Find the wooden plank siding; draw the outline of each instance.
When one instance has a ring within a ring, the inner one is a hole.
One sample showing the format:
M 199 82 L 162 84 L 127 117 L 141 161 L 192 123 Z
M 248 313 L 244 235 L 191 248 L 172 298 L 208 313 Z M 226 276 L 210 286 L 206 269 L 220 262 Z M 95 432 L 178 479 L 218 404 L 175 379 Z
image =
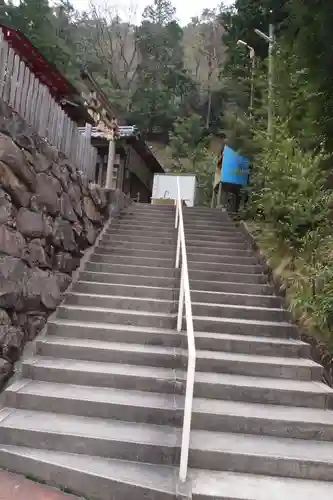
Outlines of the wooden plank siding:
M 32 73 L 25 63 L 4 40 L 0 29 L 0 97 L 9 105 L 42 137 L 65 154 L 74 165 L 88 176 L 91 180 L 95 179 L 95 173 L 97 154 L 97 150 L 91 145 L 90 136 L 79 133 L 78 126 L 68 116 L 52 96 L 47 86 L 43 85 Z

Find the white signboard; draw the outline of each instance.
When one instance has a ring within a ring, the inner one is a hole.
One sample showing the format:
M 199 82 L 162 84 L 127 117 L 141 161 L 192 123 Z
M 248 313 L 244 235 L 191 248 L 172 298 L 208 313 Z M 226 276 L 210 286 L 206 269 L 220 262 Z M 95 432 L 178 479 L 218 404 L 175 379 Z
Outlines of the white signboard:
M 153 192 L 152 197 L 154 199 L 166 199 L 177 200 L 177 178 L 178 176 L 181 197 L 189 207 L 193 207 L 195 203 L 196 187 L 197 182 L 194 174 L 154 174 Z

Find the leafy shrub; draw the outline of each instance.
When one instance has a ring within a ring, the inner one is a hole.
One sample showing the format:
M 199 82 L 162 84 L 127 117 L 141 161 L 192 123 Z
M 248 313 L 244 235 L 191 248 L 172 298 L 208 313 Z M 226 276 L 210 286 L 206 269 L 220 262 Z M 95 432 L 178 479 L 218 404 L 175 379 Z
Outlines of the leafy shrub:
M 274 140 L 270 141 L 264 134 L 258 134 L 258 140 L 261 144 L 260 152 L 256 158 L 252 181 L 252 202 L 250 207 L 252 218 L 259 223 L 259 238 L 266 248 L 271 259 L 275 260 L 275 269 L 280 267 L 281 277 L 287 286 L 290 305 L 299 321 L 307 326 L 319 328 L 326 341 L 333 342 L 333 254 L 332 209 L 333 191 L 327 187 L 327 174 L 321 167 L 327 158 L 320 148 L 317 152 L 303 150 L 297 140 L 289 135 L 288 124 L 279 122 L 276 126 Z
M 260 152 L 256 157 L 252 178 L 252 204 L 251 209 L 255 218 L 259 218 L 270 225 L 279 243 L 287 245 L 293 255 L 302 253 L 305 259 L 312 263 L 316 250 L 322 240 L 331 233 L 330 208 L 333 199 L 332 191 L 326 188 L 326 175 L 321 166 L 325 156 L 323 152 L 303 151 L 295 138 L 289 137 L 287 124 L 281 123 L 276 125 L 274 140 L 270 141 L 263 135 L 259 136 L 259 140 L 263 145 Z

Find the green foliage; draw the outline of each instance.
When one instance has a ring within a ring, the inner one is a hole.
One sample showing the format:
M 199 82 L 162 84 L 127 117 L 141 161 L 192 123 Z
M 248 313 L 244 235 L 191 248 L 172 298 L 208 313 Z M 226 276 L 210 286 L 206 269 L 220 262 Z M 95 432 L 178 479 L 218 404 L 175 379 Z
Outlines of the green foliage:
M 272 227 L 280 243 L 285 243 L 294 253 L 303 252 L 309 256 L 310 261 L 321 239 L 327 236 L 331 230 L 329 221 L 330 203 L 333 199 L 331 191 L 325 186 L 326 176 L 320 167 L 326 155 L 321 151 L 317 153 L 310 151 L 304 153 L 295 137 L 290 137 L 287 123 L 276 122 L 274 141 L 269 140 L 265 135 L 258 136 L 263 148 L 256 157 L 252 180 L 253 189 L 252 204 L 252 209 L 256 211 L 264 221 Z
M 138 89 L 133 100 L 132 115 L 136 122 L 150 137 L 155 133 L 161 134 L 165 130 L 167 138 L 174 122 L 181 113 L 188 100 L 188 94 L 192 95 L 195 91 L 194 86 L 184 67 L 183 51 L 182 44 L 183 31 L 175 20 L 175 10 L 171 3 L 166 0 L 154 0 L 154 4 L 146 8 L 143 14 L 143 20 L 136 33 L 137 43 L 141 56 L 141 61 L 138 71 Z
M 63 71 L 70 66 L 73 54 L 70 47 L 66 27 L 68 27 L 70 14 L 73 8 L 69 3 L 61 2 L 54 13 L 47 0 L 22 0 L 17 6 L 11 3 L 6 6 L 6 23 L 20 30 L 38 49 L 47 59 Z
M 143 15 L 143 19 L 155 24 L 156 25 L 167 25 L 173 21 L 175 17 L 176 12 L 175 8 L 169 0 L 153 0 L 153 4 L 148 6 L 144 10 Z
M 193 115 L 189 118 L 180 118 L 176 120 L 172 131 L 170 135 L 170 142 L 169 144 L 175 161 L 180 160 L 183 158 L 190 158 L 194 165 L 200 159 L 203 150 L 207 145 L 207 138 L 204 137 L 204 128 L 201 117 L 197 115 Z
M 316 125 L 317 132 L 324 138 L 326 150 L 333 154 L 333 107 L 332 62 L 333 33 L 332 29 L 333 17 L 333 9 L 329 2 L 322 0 L 317 0 L 315 4 L 315 11 L 312 0 L 293 0 L 288 7 L 288 25 L 284 37 L 288 45 L 292 47 L 301 64 L 307 71 L 306 78 L 308 82 L 309 92 L 317 96 L 311 107 L 311 118 Z
M 227 9 L 221 13 L 221 21 L 227 29 L 224 38 L 229 49 L 222 73 L 229 96 L 229 110 L 223 118 L 231 146 L 244 154 L 248 151 L 253 160 L 250 200 L 248 218 L 256 224 L 258 240 L 267 255 L 276 273 L 285 283 L 291 308 L 300 322 L 309 327 L 319 329 L 321 337 L 333 348 L 333 293 L 332 216 L 333 196 L 327 180 L 327 171 L 331 170 L 333 147 L 333 92 L 330 63 L 333 44 L 331 25 L 333 12 L 327 2 L 322 1 L 316 2 L 315 16 L 311 0 L 275 1 L 236 0 L 236 9 Z M 256 27 L 267 34 L 270 21 L 275 24 L 277 40 L 273 57 L 274 73 L 273 99 L 274 121 L 274 135 L 268 138 L 266 130 L 268 98 L 267 65 L 267 44 L 253 32 Z M 255 96 L 255 106 L 251 117 L 249 107 L 250 69 L 247 49 L 237 45 L 237 39 L 242 39 L 254 48 L 256 53 L 256 66 L 254 78 Z
M 170 141 L 168 151 L 171 161 L 171 168 L 173 172 L 188 173 L 192 173 L 196 175 L 199 187 L 199 198 L 198 203 L 204 205 L 210 203 L 212 192 L 212 178 L 215 170 L 216 158 L 208 149 L 210 137 L 206 134 L 202 118 L 197 115 L 193 115 L 188 119 L 181 118 L 177 119 L 174 125 L 173 130 L 170 136 Z
M 257 141 L 261 146 L 261 150 L 256 156 L 255 167 L 252 175 L 251 218 L 259 222 L 260 231 L 259 240 L 268 251 L 268 255 L 273 256 L 273 263 L 288 287 L 288 294 L 291 306 L 299 320 L 307 326 L 319 328 L 327 340 L 333 340 L 333 272 L 332 247 L 333 241 L 331 215 L 331 208 L 333 204 L 333 193 L 327 186 L 326 175 L 322 167 L 326 155 L 321 148 L 316 152 L 302 149 L 298 140 L 290 135 L 288 122 L 276 122 L 274 140 L 269 140 L 265 134 L 258 133 Z
M 80 66 L 86 64 L 111 100 L 123 110 L 122 116 L 147 136 L 164 143 L 172 171 L 196 173 L 200 187 L 200 203 L 209 203 L 216 158 L 209 150 L 211 134 L 222 130 L 226 132 L 230 146 L 251 159 L 253 166 L 249 215 L 261 228 L 259 238 L 269 237 L 271 254 L 277 259 L 275 263 L 287 280 L 292 306 L 301 317 L 305 316 L 332 338 L 333 322 L 333 270 L 331 226 L 332 195 L 326 181 L 333 153 L 333 87 L 332 83 L 333 13 L 331 2 L 324 0 L 312 0 L 236 0 L 234 6 L 206 10 L 189 24 L 192 47 L 185 46 L 186 30 L 176 22 L 174 5 L 168 0 L 155 0 L 145 9 L 140 24 L 130 14 L 123 20 L 114 6 L 108 5 L 101 13 L 98 1 L 88 13 L 77 13 L 69 0 L 22 0 L 18 2 L 0 0 L 0 21 L 21 30 L 51 63 L 56 65 L 77 87 L 81 87 L 79 74 Z M 267 33 L 269 23 L 274 23 L 277 41 L 273 57 L 274 69 L 273 104 L 274 116 L 274 137 L 267 138 L 268 85 L 267 42 L 255 34 L 255 28 Z M 250 61 L 248 48 L 236 44 L 240 38 L 256 50 L 255 65 Z M 250 109 L 251 95 L 255 106 Z M 223 42 L 227 50 L 220 50 Z

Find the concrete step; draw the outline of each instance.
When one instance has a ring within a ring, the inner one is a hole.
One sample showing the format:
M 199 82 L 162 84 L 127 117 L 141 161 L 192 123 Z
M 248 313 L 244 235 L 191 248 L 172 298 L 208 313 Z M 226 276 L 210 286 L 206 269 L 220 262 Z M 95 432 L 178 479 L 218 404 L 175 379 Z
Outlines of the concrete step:
M 98 294 L 90 292 L 86 293 L 72 292 L 66 294 L 65 303 L 67 305 L 108 308 L 117 309 L 124 309 L 136 311 L 143 311 L 161 313 L 165 313 L 167 314 L 176 312 L 177 306 L 175 301 L 171 300 L 153 298 L 135 297 L 131 296 L 131 291 L 126 295 L 112 295 Z
M 70 338 L 81 338 L 115 342 L 121 342 L 138 343 L 158 346 L 181 347 L 187 348 L 187 340 L 183 332 L 178 332 L 174 330 L 159 329 L 98 323 L 58 320 L 54 319 L 47 324 L 47 334 Z M 230 334 L 198 332 L 195 332 L 195 340 L 197 349 L 216 351 L 221 351 L 239 353 L 291 357 L 309 357 L 310 353 L 310 346 L 300 340 L 288 339 L 280 339 L 268 337 L 259 337 Z
M 242 319 L 242 318 L 233 319 L 233 318 L 212 317 L 204 316 L 193 316 L 194 327 L 195 331 L 204 331 L 208 332 L 236 334 L 273 337 L 284 338 L 297 338 L 297 329 L 292 323 Z
M 177 234 L 174 229 L 167 231 L 163 228 L 156 229 L 153 227 L 145 228 L 147 227 L 137 225 L 137 226 L 130 227 L 124 224 L 117 227 L 115 226 L 110 227 L 110 230 L 104 233 L 104 238 L 113 238 L 113 236 L 121 235 L 125 239 L 129 236 L 137 236 L 150 238 L 169 238 L 170 240 L 175 239 Z
M 154 223 L 142 224 L 136 223 L 133 221 L 127 221 L 127 222 L 119 220 L 109 226 L 105 233 L 105 234 L 109 235 L 113 235 L 116 231 L 125 230 L 123 231 L 137 232 L 142 231 L 145 235 L 145 233 L 150 234 L 161 233 L 161 234 L 173 236 L 176 231 L 174 222 L 168 225 L 165 224 L 161 225 L 158 220 Z
M 185 226 L 185 236 L 191 239 L 195 239 L 197 237 L 201 237 L 207 241 L 211 240 L 224 241 L 222 240 L 231 241 L 244 241 L 244 234 L 240 232 L 237 228 L 231 227 L 226 229 L 218 227 L 218 225 L 214 228 L 204 228 L 193 226 Z
M 195 335 L 196 348 L 208 351 L 220 351 L 234 353 L 275 356 L 280 356 L 289 358 L 300 357 L 309 357 L 310 353 L 310 346 L 298 340 L 290 339 L 282 339 L 267 337 L 248 336 L 222 333 L 217 333 L 197 332 L 196 330 Z M 186 347 L 184 341 L 183 345 Z
M 175 228 L 175 215 L 171 216 L 170 215 L 165 217 L 155 216 L 152 217 L 148 215 L 142 214 L 137 214 L 125 214 L 116 220 L 111 222 L 114 224 L 123 224 L 125 225 L 130 224 L 134 225 L 135 224 L 141 224 L 147 227 L 152 225 L 161 227 L 162 226 L 170 229 Z
M 83 416 L 97 418 L 114 419 L 124 421 L 174 426 L 181 427 L 182 423 L 184 398 L 176 395 L 83 386 L 35 381 L 27 379 L 23 379 L 10 386 L 6 393 L 5 405 L 15 408 L 39 411 L 51 411 L 57 413 Z M 192 429 L 231 432 L 249 434 L 260 434 L 281 437 L 290 437 L 298 439 L 313 439 L 325 441 L 333 440 L 333 412 L 329 410 L 302 408 L 295 408 L 284 406 L 244 403 L 194 398 L 193 403 Z
M 173 256 L 175 253 L 175 244 L 156 244 L 154 243 L 147 245 L 147 243 L 143 241 L 138 242 L 136 241 L 128 241 L 126 240 L 116 241 L 113 239 L 108 242 L 101 240 L 96 248 L 102 248 L 106 250 L 106 251 L 115 249 L 122 248 L 126 251 L 138 250 L 141 251 L 157 251 L 170 252 Z
M 190 207 L 184 206 L 183 209 L 184 213 L 195 214 L 203 214 L 214 215 L 223 216 L 227 218 L 229 217 L 226 211 L 225 211 L 220 208 L 214 208 L 203 206 L 198 206 Z
M 207 212 L 197 213 L 193 213 L 185 211 L 183 211 L 183 214 L 184 220 L 198 221 L 202 220 L 202 221 L 226 223 L 233 223 L 232 219 L 226 214 L 220 213 L 211 213 Z
M 180 394 L 183 389 L 183 381 L 177 384 L 175 370 L 166 368 L 113 363 L 98 362 L 79 360 L 69 363 L 68 358 L 53 358 L 49 357 L 35 356 L 36 357 L 24 361 L 22 367 L 22 373 L 25 378 L 34 379 L 49 382 L 54 382 L 70 384 L 133 390 L 172 394 L 176 393 Z
M 311 360 L 302 358 L 298 359 L 272 356 L 265 356 L 227 352 L 197 350 L 196 369 L 199 371 L 205 371 L 217 373 L 225 373 L 255 377 L 265 377 L 300 380 L 321 380 L 323 370 L 321 366 Z
M 250 254 L 238 255 L 234 255 L 232 251 L 229 252 L 229 254 L 225 253 L 221 253 L 209 254 L 207 259 L 207 253 L 200 253 L 200 249 L 197 251 L 192 251 L 192 248 L 191 251 L 187 251 L 187 258 L 189 263 L 200 262 L 205 262 L 209 263 L 211 262 L 220 264 L 227 264 L 258 265 L 259 261 L 256 257 Z
M 170 347 L 143 344 L 105 341 L 93 339 L 66 337 L 59 337 L 51 335 L 37 341 L 38 353 L 43 356 L 48 356 L 99 362 L 131 364 L 172 368 L 176 368 L 182 357 L 185 364 L 188 356 L 185 351 Z M 320 380 L 322 374 L 322 367 L 311 360 L 279 357 L 265 356 L 206 350 L 197 350 L 197 371 L 215 371 L 219 373 L 232 373 L 253 376 L 291 378 L 302 380 Z
M 289 312 L 281 308 L 269 308 L 234 304 L 214 303 L 208 303 L 194 302 L 192 297 L 192 313 L 196 316 L 209 316 L 238 319 L 239 318 L 252 320 L 271 321 L 290 321 L 290 316 Z
M 79 274 L 80 281 L 93 282 L 97 282 L 105 284 L 115 284 L 135 286 L 140 286 L 167 287 L 170 289 L 178 284 L 179 287 L 179 278 L 172 275 L 170 276 L 149 276 L 149 270 L 147 269 L 142 270 L 145 274 L 141 275 L 118 273 L 112 273 L 88 271 L 81 271 Z
M 269 475 L 305 479 L 332 481 L 333 477 L 333 443 L 328 442 L 281 438 L 268 436 L 263 436 L 229 433 L 221 433 L 192 430 L 189 460 L 189 467 L 196 468 Z
M 283 307 L 283 302 L 282 298 L 272 295 L 257 295 L 246 293 L 234 293 L 226 291 L 225 292 L 221 292 L 202 290 L 203 291 L 191 289 L 191 298 L 192 302 L 211 303 L 228 304 L 249 306 L 256 307 L 273 308 L 277 309 Z
M 137 256 L 156 258 L 174 259 L 176 251 L 175 248 L 165 249 L 150 249 L 138 247 L 138 248 L 134 245 L 131 247 L 124 247 L 120 246 L 99 244 L 95 248 L 95 253 L 98 254 L 109 255 L 109 256 L 113 255 L 117 256 L 121 255 L 126 256 Z
M 23 379 L 11 385 L 6 392 L 5 406 L 22 409 L 73 415 L 97 418 L 112 419 L 123 421 L 162 425 L 181 426 L 183 413 L 182 403 L 183 397 L 172 394 L 164 394 L 99 387 L 85 386 L 37 381 Z
M 128 223 L 135 223 L 142 224 L 147 226 L 160 224 L 160 226 L 173 227 L 175 226 L 175 217 L 169 217 L 171 216 L 163 217 L 153 217 L 153 218 L 148 215 L 142 214 L 137 214 L 125 214 L 120 217 L 116 222 L 127 224 Z M 199 218 L 194 218 L 183 213 L 184 227 L 197 227 L 199 228 L 204 227 L 213 229 L 217 227 L 224 229 L 238 228 L 234 222 L 225 220 L 206 218 L 203 219 Z
M 170 268 L 174 267 L 175 263 L 175 257 L 170 258 L 150 256 L 144 257 L 141 255 L 116 255 L 112 254 L 110 255 L 97 253 L 96 251 L 90 256 L 90 262 L 94 262 L 111 264 L 128 265 L 135 265 L 158 267 Z
M 215 239 L 193 238 L 185 235 L 187 251 L 191 252 L 194 246 L 198 252 L 202 253 L 206 253 L 206 249 L 211 249 L 211 253 L 219 253 L 223 252 L 227 254 L 234 253 L 234 251 L 241 251 L 242 256 L 246 250 L 249 255 L 253 255 L 253 252 L 249 252 L 249 248 L 246 242 L 242 240 L 236 241 L 230 241 Z
M 47 356 L 110 363 L 121 363 L 160 367 L 175 368 L 181 364 L 181 357 L 185 365 L 188 356 L 185 351 L 170 347 L 135 344 L 68 337 L 63 338 L 52 335 L 37 341 L 38 353 L 42 356 Z M 301 359 L 265 356 L 224 352 L 197 350 L 197 358 L 196 365 L 198 371 L 214 371 L 218 373 L 227 373 L 263 377 L 277 377 L 302 380 L 320 380 L 322 375 L 322 367 L 307 359 Z
M 95 456 L 125 460 L 134 460 L 140 462 L 167 465 L 171 465 L 179 461 L 179 447 L 180 435 L 178 430 L 172 427 L 151 425 L 84 417 L 16 409 L 4 408 L 0 413 L 0 434 L 2 443 L 10 445 L 45 449 L 70 453 L 82 453 Z
M 205 242 L 209 246 L 215 242 L 218 244 L 222 244 L 230 246 L 247 245 L 243 235 L 237 235 L 232 231 L 225 233 L 208 233 L 204 234 L 203 232 L 199 230 L 190 232 L 185 230 L 185 239 L 190 241 L 194 241 L 199 240 Z
M 3 468 L 16 471 L 21 474 L 49 484 L 92 500 L 110 500 L 110 492 L 116 492 L 117 500 L 141 500 L 145 498 L 153 498 L 157 500 L 174 500 L 176 493 L 176 486 L 175 475 L 177 471 L 172 467 L 120 460 L 89 456 L 70 453 L 17 446 L 0 446 L 0 463 Z
M 54 335 L 69 338 L 77 338 L 96 340 L 127 343 L 139 343 L 143 345 L 174 347 L 180 347 L 185 340 L 183 334 L 173 330 L 143 327 L 129 326 L 106 323 L 98 323 L 60 320 L 54 319 L 48 323 L 47 328 L 48 335 Z
M 164 267 L 148 266 L 141 265 L 141 266 L 136 265 L 124 264 L 115 264 L 99 263 L 88 261 L 85 267 L 85 271 L 91 271 L 95 272 L 112 274 L 114 273 L 118 274 L 122 274 L 143 275 L 159 277 L 163 278 L 174 277 L 180 272 L 172 266 L 168 268 Z
M 221 248 L 211 247 L 194 246 L 186 242 L 187 248 L 187 254 L 190 261 L 204 261 L 207 255 L 209 255 L 209 260 L 216 262 L 235 262 L 241 264 L 257 264 L 258 260 L 249 249 L 234 249 L 224 245 Z M 176 240 L 171 244 L 157 244 L 153 243 L 148 245 L 143 241 L 116 241 L 112 240 L 106 242 L 101 240 L 96 249 L 100 253 L 112 253 L 122 249 L 124 254 L 140 252 L 158 252 L 167 257 L 171 255 L 173 257 L 176 251 Z
M 164 228 L 160 228 L 160 230 L 156 230 L 153 228 L 148 228 L 141 226 L 137 226 L 129 227 L 125 224 L 117 227 L 110 226 L 110 230 L 104 233 L 104 236 L 112 238 L 115 235 L 121 235 L 125 237 L 127 236 L 138 236 L 150 238 L 167 238 L 171 239 L 175 238 L 177 233 L 174 229 L 166 232 Z
M 75 363 L 69 363 L 67 358 L 61 359 L 37 356 L 23 362 L 22 369 L 25 378 L 54 382 L 103 387 L 110 387 L 162 393 L 174 393 L 181 394 L 184 389 L 186 376 L 184 371 L 157 367 L 75 360 Z M 194 392 L 195 397 L 231 401 L 313 408 L 333 408 L 333 389 L 322 383 L 315 381 L 304 381 L 264 377 L 252 377 L 222 373 L 196 372 Z
M 100 240 L 100 243 L 107 244 L 114 244 L 117 246 L 121 245 L 123 241 L 131 243 L 139 244 L 142 243 L 148 250 L 153 245 L 164 245 L 170 248 L 175 248 L 176 243 L 176 239 L 171 237 L 161 236 L 158 235 L 154 236 L 145 236 L 140 233 L 134 234 L 130 234 L 116 233 L 113 235 L 103 235 Z
M 126 211 L 121 214 L 120 219 L 120 220 L 134 218 L 150 220 L 154 221 L 157 220 L 166 220 L 173 221 L 174 223 L 175 217 L 175 211 L 167 213 L 160 212 L 158 213 L 154 213 L 145 211 L 141 212 L 137 211 L 133 210 L 135 211 Z
M 146 212 L 149 213 L 171 213 L 175 212 L 175 205 L 155 205 L 147 203 L 133 203 L 128 209 L 128 211 L 132 211 L 138 213 Z
M 231 227 L 235 227 L 235 223 L 229 218 L 222 217 L 218 216 L 204 215 L 205 214 L 194 215 L 188 214 L 183 212 L 183 215 L 184 225 L 189 224 L 202 224 L 206 223 L 212 225 L 218 225 L 228 227 L 233 226 Z
M 184 225 L 185 233 L 190 232 L 202 231 L 203 234 L 208 233 L 215 234 L 220 233 L 231 234 L 239 236 L 244 238 L 244 234 L 241 232 L 239 227 L 232 223 L 226 223 L 219 221 L 200 221 L 194 220 L 192 221 L 184 218 Z
M 175 299 L 178 295 L 177 291 L 171 288 L 167 288 L 150 286 L 136 286 L 118 283 L 104 283 L 84 281 L 80 281 L 73 283 L 72 290 L 74 292 L 89 294 L 105 295 L 106 296 L 114 295 L 127 296 L 141 298 L 151 298 L 170 301 Z
M 46 334 L 36 339 L 36 356 L 22 361 L 22 379 L 16 379 L 3 398 L 6 405 L 0 412 L 0 468 L 4 457 L 11 461 L 10 447 L 19 454 L 24 448 L 42 452 L 85 460 L 124 464 L 116 491 L 107 488 L 107 500 L 112 495 L 118 500 L 150 498 L 157 500 L 173 497 L 190 499 L 191 480 L 184 491 L 176 491 L 177 480 L 169 481 L 173 463 L 178 466 L 188 356 L 186 332 L 176 332 L 177 302 L 180 272 L 174 269 L 176 234 L 174 227 L 174 207 L 152 208 L 148 206 L 133 206 L 122 220 L 114 220 L 88 261 L 64 301 L 48 324 Z M 256 474 L 312 480 L 333 481 L 333 390 L 321 383 L 323 368 L 310 360 L 310 346 L 299 340 L 296 327 L 290 323 L 281 299 L 274 296 L 263 268 L 240 231 L 222 210 L 184 209 L 184 216 L 197 358 L 195 379 L 189 464 L 194 475 L 198 468 L 218 470 L 213 474 Z M 135 468 L 155 466 L 150 489 L 137 488 L 130 471 L 130 461 Z M 205 490 L 194 483 L 192 499 L 213 499 L 218 487 Z M 168 479 L 163 492 L 158 484 L 164 473 Z M 90 500 L 103 500 L 97 487 Z M 64 487 L 68 488 L 67 475 L 72 477 L 69 468 L 64 477 Z M 243 500 L 255 500 L 244 491 Z M 220 500 L 238 500 L 226 494 Z M 84 497 L 90 489 L 84 486 Z M 20 463 L 33 463 L 25 458 Z
M 221 262 L 215 262 L 210 256 L 209 260 L 199 261 L 188 260 L 188 265 L 189 271 L 194 270 L 205 270 L 221 272 L 227 272 L 247 274 L 263 274 L 264 270 L 263 266 L 259 264 L 246 263 L 240 262 L 235 263 Z
M 236 282 L 219 280 L 217 276 L 209 276 L 210 279 L 203 280 L 197 279 L 193 279 L 193 271 L 189 277 L 190 281 L 190 286 L 191 290 L 203 292 L 208 292 L 237 294 L 260 295 L 271 295 L 273 292 L 273 288 L 269 284 L 263 283 L 253 283 L 249 282 L 245 283 Z
M 199 231 L 203 230 L 215 232 L 221 232 L 227 234 L 231 234 L 235 232 L 244 238 L 243 233 L 232 223 L 217 221 L 216 222 L 208 220 L 198 221 L 189 221 L 184 218 L 185 235 L 189 231 Z M 131 216 L 126 219 L 121 219 L 114 224 L 113 227 L 120 226 L 143 227 L 150 228 L 159 227 L 160 229 L 165 228 L 165 230 L 170 231 L 175 230 L 175 221 L 166 221 L 162 219 L 158 220 L 152 220 L 148 217 L 144 219 L 140 217 Z
M 197 216 L 193 216 L 187 213 L 183 213 L 183 218 L 185 227 L 189 225 L 197 225 L 195 226 L 205 225 L 213 227 L 219 226 L 220 227 L 237 227 L 237 225 L 230 219 L 218 217 L 213 217 L 209 216 L 207 217 L 203 215 Z
M 176 314 L 156 313 L 150 313 L 145 311 L 119 310 L 110 308 L 94 307 L 64 305 L 57 308 L 57 318 L 72 320 L 87 321 L 128 325 L 134 325 L 143 327 L 164 328 L 170 329 L 176 326 Z
M 229 401 L 213 400 L 201 398 L 194 398 L 193 403 L 192 429 L 206 430 L 216 432 L 226 432 L 280 437 L 324 441 L 331 441 L 333 437 L 333 411 L 327 410 L 302 407 L 297 408 L 288 406 L 249 403 Z
M 315 381 L 302 381 L 278 378 L 262 377 L 254 377 L 238 375 L 204 372 L 197 372 L 195 379 L 195 388 L 194 393 L 196 397 L 216 399 L 263 404 L 270 404 L 296 407 L 325 408 L 333 408 L 333 390 L 325 384 Z
M 215 270 L 199 269 L 194 269 L 189 265 L 189 276 L 190 280 L 203 281 L 209 281 L 213 280 L 223 282 L 240 283 L 259 284 L 263 284 L 267 283 L 267 276 L 262 273 L 249 273 L 233 271 L 235 267 L 231 266 L 231 270 L 223 272 L 222 265 L 220 269 Z
M 165 206 L 139 203 L 133 203 L 132 205 L 126 208 L 123 212 L 124 215 L 130 213 L 138 214 L 139 213 L 145 213 L 152 216 L 155 214 L 160 217 L 164 214 L 170 216 L 175 213 L 175 206 Z
M 137 224 L 142 225 L 147 227 L 151 225 L 156 225 L 160 224 L 169 228 L 175 227 L 175 214 L 163 215 L 159 216 L 154 214 L 152 217 L 148 214 L 140 214 L 134 213 L 132 214 L 125 214 L 120 217 L 117 221 L 125 225 L 128 223 L 133 224 Z
M 180 351 L 172 347 L 144 345 L 138 344 L 104 341 L 79 338 L 58 337 L 53 335 L 37 340 L 38 355 L 58 358 L 65 358 L 73 360 L 80 360 L 111 363 L 120 363 L 158 367 L 171 368 L 175 368 L 179 365 L 180 355 Z
M 321 500 L 331 500 L 333 493 L 333 484 L 327 482 L 277 477 L 266 475 L 244 474 L 231 472 L 207 471 L 209 470 L 190 469 L 189 473 L 192 489 L 192 500 L 267 500 L 267 492 L 269 492 L 269 500 L 312 500 L 315 496 Z
M 120 342 L 127 342 L 131 343 L 140 342 L 144 344 L 169 346 L 176 347 L 187 347 L 187 342 L 183 333 L 179 333 L 174 330 L 161 329 L 144 327 L 126 326 L 122 325 L 74 321 L 70 321 L 55 319 L 48 324 L 48 334 L 66 337 L 83 338 L 107 341 Z M 196 348 L 205 350 L 267 355 L 276 355 L 288 357 L 308 357 L 310 346 L 298 340 L 288 339 L 280 339 L 265 337 L 259 337 L 230 334 L 199 332 L 195 332 L 196 342 Z
M 186 240 L 187 255 L 206 255 L 211 258 L 217 254 L 222 257 L 228 256 L 232 255 L 235 259 L 239 259 L 238 262 L 243 258 L 254 258 L 254 253 L 243 245 L 237 248 L 233 245 L 220 244 L 220 246 L 209 246 L 210 243 L 204 244 L 204 242 L 194 241 L 195 242 Z M 212 255 L 212 257 L 209 256 Z

